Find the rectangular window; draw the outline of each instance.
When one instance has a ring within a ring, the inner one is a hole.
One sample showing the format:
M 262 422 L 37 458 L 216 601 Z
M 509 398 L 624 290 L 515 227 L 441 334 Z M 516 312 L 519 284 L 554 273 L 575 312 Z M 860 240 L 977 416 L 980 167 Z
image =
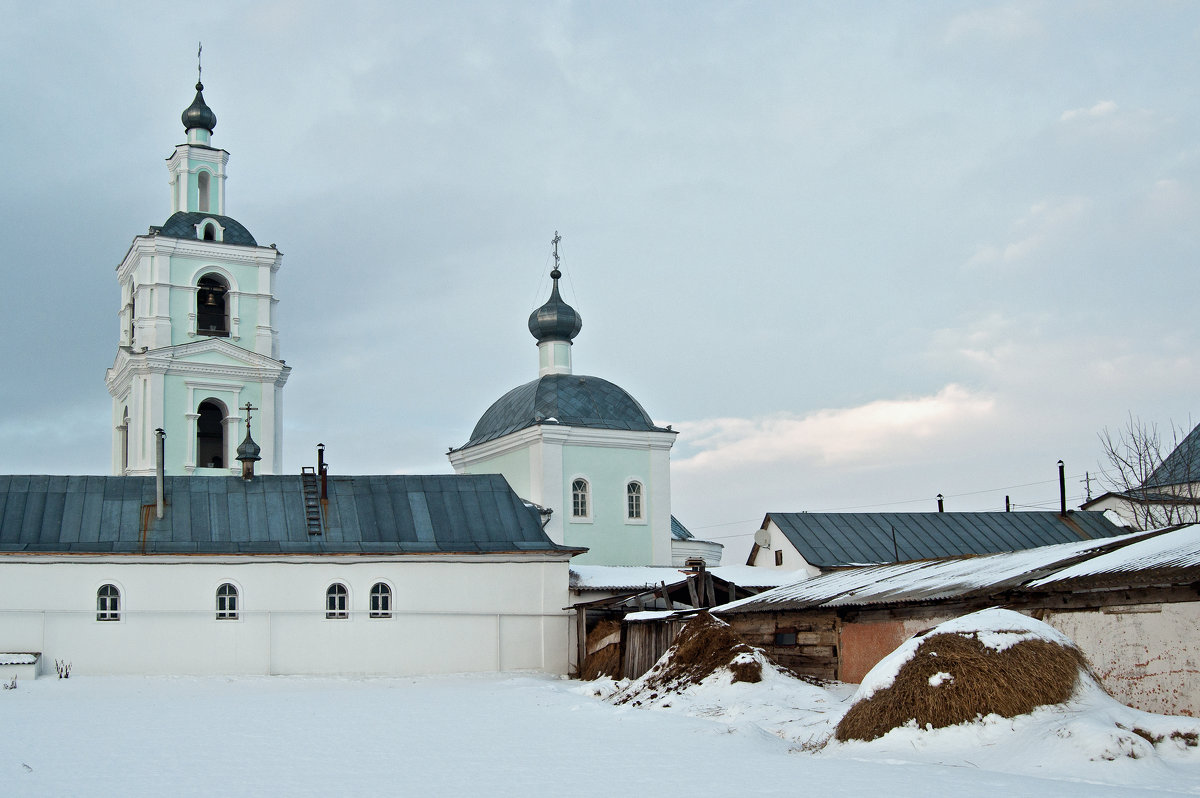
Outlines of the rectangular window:
M 783 554 L 782 550 L 776 550 L 774 554 L 775 564 L 777 567 L 783 565 Z

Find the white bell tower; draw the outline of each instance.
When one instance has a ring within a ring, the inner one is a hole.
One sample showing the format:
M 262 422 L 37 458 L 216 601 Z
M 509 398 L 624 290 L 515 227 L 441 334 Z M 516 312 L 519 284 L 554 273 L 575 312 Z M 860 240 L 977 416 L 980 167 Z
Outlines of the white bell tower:
M 165 223 L 136 238 L 116 271 L 121 293 L 118 348 L 114 364 L 106 373 L 106 383 L 113 400 L 112 471 L 118 475 L 152 475 L 155 471 L 155 429 L 165 430 L 165 470 L 168 475 L 228 475 L 241 473 L 237 459 L 242 410 L 248 402 L 259 409 L 253 434 L 262 443 L 258 473 L 279 474 L 282 467 L 282 390 L 291 370 L 279 357 L 275 280 L 283 258 L 274 246 L 261 247 L 243 225 L 225 214 L 227 152 L 210 146 L 217 118 L 205 102 L 200 81 L 193 102 L 181 115 L 187 138 L 167 160 L 172 212 Z

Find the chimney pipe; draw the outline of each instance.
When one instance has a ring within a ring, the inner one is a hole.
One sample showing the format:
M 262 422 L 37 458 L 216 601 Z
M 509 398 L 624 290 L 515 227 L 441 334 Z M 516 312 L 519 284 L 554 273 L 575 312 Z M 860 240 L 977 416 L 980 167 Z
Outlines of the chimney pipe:
M 320 496 L 321 500 L 327 501 L 327 465 L 324 460 L 324 454 L 325 446 L 322 442 L 317 444 L 317 471 L 320 476 L 320 485 L 321 489 Z
M 1057 464 L 1059 473 L 1060 501 L 1060 513 L 1064 518 L 1067 514 L 1067 507 L 1065 481 L 1065 468 L 1063 460 L 1060 459 Z
M 1011 507 L 1010 496 L 1006 495 L 1005 502 L 1005 512 L 1011 512 Z
M 943 495 L 939 493 L 937 496 L 938 512 L 940 513 L 944 513 L 944 499 Z
M 165 431 L 161 428 L 156 428 L 155 432 L 156 438 L 156 517 L 160 519 L 164 518 L 164 493 L 165 471 Z

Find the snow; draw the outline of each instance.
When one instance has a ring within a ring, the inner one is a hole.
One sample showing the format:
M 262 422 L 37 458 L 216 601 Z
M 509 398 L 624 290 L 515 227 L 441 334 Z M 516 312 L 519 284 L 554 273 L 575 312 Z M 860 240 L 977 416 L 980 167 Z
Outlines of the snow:
M 1190 526 L 1137 541 L 1117 550 L 1096 556 L 1078 564 L 1061 570 L 1050 576 L 1031 583 L 1032 588 L 1074 578 L 1095 575 L 1170 567 L 1185 568 L 1200 565 L 1200 524 Z
M 31 665 L 36 663 L 38 655 L 33 653 L 0 653 L 0 666 L 7 665 Z
M 641 590 L 657 587 L 663 582 L 672 585 L 684 580 L 689 569 L 677 566 L 633 566 L 571 565 L 570 586 L 575 590 L 596 589 Z M 805 578 L 806 572 L 754 567 L 743 565 L 723 565 L 709 568 L 709 573 L 743 587 L 773 587 L 789 584 Z
M 1082 690 L 1067 706 L 1049 707 L 1012 720 L 993 717 L 943 730 L 897 729 L 874 742 L 829 743 L 831 731 L 849 706 L 850 685 L 818 687 L 767 667 L 759 684 L 733 683 L 723 670 L 688 691 L 633 707 L 602 700 L 626 685 L 606 680 L 584 683 L 531 673 L 401 678 L 205 677 L 101 677 L 41 678 L 0 694 L 0 795 L 27 796 L 372 795 L 582 796 L 712 794 L 744 796 L 792 796 L 818 785 L 823 798 L 871 794 L 923 798 L 932 793 L 974 798 L 1013 795 L 1079 796 L 1200 795 L 1200 752 L 1170 734 L 1200 731 L 1196 719 L 1162 717 L 1128 709 L 1094 688 Z M 1154 745 L 1133 730 L 1163 739 Z

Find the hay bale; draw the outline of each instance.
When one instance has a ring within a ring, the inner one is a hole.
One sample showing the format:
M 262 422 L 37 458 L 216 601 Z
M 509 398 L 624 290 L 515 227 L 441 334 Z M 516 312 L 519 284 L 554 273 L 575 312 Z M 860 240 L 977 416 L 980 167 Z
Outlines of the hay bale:
M 615 703 L 627 703 L 643 693 L 678 693 L 700 682 L 720 669 L 728 669 L 732 675 L 731 682 L 760 682 L 762 678 L 762 662 L 767 658 L 763 652 L 748 645 L 737 636 L 726 623 L 715 618 L 707 612 L 702 612 L 687 623 L 676 637 L 672 645 L 659 661 L 636 683 L 634 688 L 623 694 Z
M 934 633 L 919 643 L 912 657 L 900 667 L 891 685 L 878 690 L 852 707 L 836 727 L 836 740 L 873 740 L 898 727 L 915 722 L 920 728 L 942 728 L 994 714 L 1009 718 L 1030 712 L 1037 707 L 1067 701 L 1074 692 L 1081 673 L 1087 678 L 1095 678 L 1081 652 L 1073 646 L 1035 635 L 998 650 L 980 641 L 980 632 L 961 631 Z M 1010 630 L 1018 635 L 1026 630 Z
M 610 644 L 586 656 L 582 666 L 579 678 L 584 681 L 589 681 L 604 677 L 616 679 L 620 678 L 621 666 L 621 648 L 619 644 Z
M 587 633 L 586 642 L 586 653 L 591 654 L 613 642 L 619 642 L 622 623 L 618 620 L 601 620 Z

